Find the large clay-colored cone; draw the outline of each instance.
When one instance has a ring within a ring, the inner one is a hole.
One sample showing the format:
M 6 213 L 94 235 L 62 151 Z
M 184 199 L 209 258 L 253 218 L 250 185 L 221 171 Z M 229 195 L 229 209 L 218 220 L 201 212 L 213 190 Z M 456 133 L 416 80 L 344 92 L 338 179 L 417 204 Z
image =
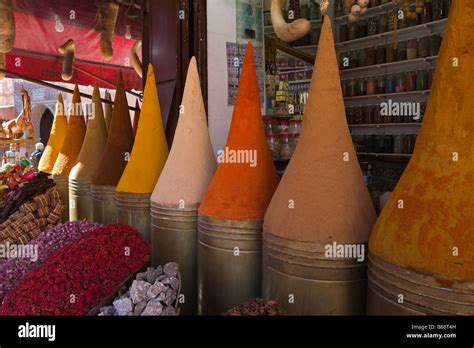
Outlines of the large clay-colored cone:
M 130 159 L 116 189 L 117 192 L 123 192 L 141 194 L 152 193 L 166 161 L 169 151 L 165 134 L 153 67 L 149 63 L 142 107 L 137 132 Z
M 89 182 L 98 165 L 103 153 L 107 139 L 107 132 L 106 127 L 100 94 L 97 84 L 96 84 L 93 91 L 92 106 L 93 106 L 92 113 L 89 117 L 86 134 L 83 145 L 76 164 L 70 173 L 69 178 L 75 180 L 85 182 Z
M 55 114 L 47 146 L 46 146 L 38 166 L 38 170 L 46 173 L 51 174 L 55 163 L 63 144 L 64 140 L 66 136 L 68 124 L 67 118 L 65 115 L 64 105 L 62 95 L 60 92 L 58 95 Z
M 299 241 L 321 243 L 333 242 L 342 243 L 363 243 L 368 241 L 369 235 L 376 218 L 376 214 L 363 178 L 357 157 L 353 147 L 346 118 L 344 105 L 330 19 L 326 15 L 323 25 L 308 100 L 304 117 L 302 133 L 299 143 L 265 216 L 264 231 L 282 238 Z
M 106 126 L 108 133 L 110 130 L 110 126 L 113 112 L 113 108 L 112 103 L 105 103 L 105 108 L 104 115 Z M 105 99 L 109 101 L 112 101 L 110 93 L 107 90 L 105 93 Z
M 52 174 L 58 176 L 63 176 L 67 177 L 75 164 L 76 164 L 84 139 L 86 131 L 86 126 L 83 113 L 79 89 L 76 84 L 74 91 L 72 102 L 71 113 L 69 117 L 67 133 L 60 152 L 57 158 L 53 169 Z
M 133 131 L 135 137 L 137 132 L 140 116 L 140 106 L 137 98 L 135 105 L 136 110 L 137 109 L 134 113 L 133 124 L 132 129 L 133 127 Z
M 104 152 L 99 165 L 92 177 L 92 185 L 116 186 L 120 179 L 127 164 L 127 160 L 132 150 L 134 137 L 130 117 L 123 79 L 121 71 L 118 78 L 112 118 L 107 141 Z
M 203 201 L 199 209 L 200 214 L 210 217 L 231 220 L 261 220 L 279 181 L 268 147 L 262 123 L 260 99 L 252 45 L 248 43 L 234 111 L 226 146 L 231 151 L 245 150 L 250 151 L 256 151 L 257 157 L 257 165 L 253 167 L 247 163 L 219 163 L 218 167 Z
M 182 200 L 186 206 L 195 206 L 201 202 L 216 168 L 216 161 L 214 156 L 210 139 L 196 61 L 193 56 L 189 65 L 182 104 L 182 109 L 176 130 L 172 147 L 167 161 L 150 200 L 155 203 L 176 207 Z
M 443 40 L 432 89 L 421 130 L 412 159 L 382 213 L 372 233 L 370 241 L 370 252 L 380 256 L 390 263 L 424 273 L 446 276 L 451 280 L 474 281 L 474 202 L 473 198 L 474 178 L 474 99 L 471 92 L 474 79 L 474 3 L 469 0 L 457 0 L 452 3 L 447 29 Z

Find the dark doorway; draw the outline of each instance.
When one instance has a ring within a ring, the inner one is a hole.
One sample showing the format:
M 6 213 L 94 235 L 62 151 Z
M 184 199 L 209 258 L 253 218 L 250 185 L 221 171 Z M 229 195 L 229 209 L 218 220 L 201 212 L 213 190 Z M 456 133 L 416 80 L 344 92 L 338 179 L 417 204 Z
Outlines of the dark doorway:
M 53 114 L 52 113 L 49 109 L 46 109 L 42 115 L 41 117 L 40 124 L 40 134 L 41 142 L 45 145 L 45 147 L 48 142 L 53 122 L 54 118 Z

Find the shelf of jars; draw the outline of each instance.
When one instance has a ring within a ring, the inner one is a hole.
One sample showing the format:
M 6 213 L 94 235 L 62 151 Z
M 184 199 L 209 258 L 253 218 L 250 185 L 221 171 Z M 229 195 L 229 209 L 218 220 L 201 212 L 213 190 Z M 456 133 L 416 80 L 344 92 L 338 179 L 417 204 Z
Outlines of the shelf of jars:
M 384 4 L 373 6 L 373 5 L 369 3 L 369 7 L 365 13 L 365 14 L 361 16 L 361 19 L 368 17 L 372 15 L 376 15 L 380 13 L 386 12 L 386 11 L 397 7 L 397 3 L 390 1 Z M 339 22 L 349 21 L 348 20 L 348 15 L 346 14 L 347 15 L 338 16 L 334 18 L 334 21 Z M 336 15 L 338 15 L 337 10 L 336 8 Z
M 344 101 L 361 100 L 374 99 L 379 101 L 383 99 L 383 100 L 397 98 L 404 98 L 406 101 L 405 97 L 410 96 L 424 96 L 429 95 L 430 91 L 430 90 L 426 89 L 428 90 L 424 90 L 405 92 L 395 92 L 379 94 L 368 94 L 344 97 Z

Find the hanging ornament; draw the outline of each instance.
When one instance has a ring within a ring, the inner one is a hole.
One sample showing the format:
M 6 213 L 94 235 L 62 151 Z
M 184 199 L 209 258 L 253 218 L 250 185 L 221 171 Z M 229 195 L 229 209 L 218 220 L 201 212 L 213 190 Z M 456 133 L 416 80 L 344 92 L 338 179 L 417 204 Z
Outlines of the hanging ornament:
M 359 16 L 366 13 L 369 4 L 369 0 L 358 0 L 356 4 L 352 6 L 351 11 L 348 16 L 349 21 L 351 22 L 355 22 L 358 20 Z

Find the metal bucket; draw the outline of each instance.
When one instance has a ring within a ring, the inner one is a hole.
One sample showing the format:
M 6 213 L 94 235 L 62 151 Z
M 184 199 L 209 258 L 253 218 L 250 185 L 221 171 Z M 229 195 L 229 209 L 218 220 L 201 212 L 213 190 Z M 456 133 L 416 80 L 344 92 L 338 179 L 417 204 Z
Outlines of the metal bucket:
M 106 224 L 117 224 L 117 210 L 115 202 L 115 186 L 95 185 L 91 185 L 92 203 L 92 207 L 93 221 L 96 222 Z
M 62 202 L 64 206 L 64 210 L 62 215 L 61 218 L 61 222 L 67 222 L 69 219 L 69 190 L 68 186 L 69 181 L 67 176 L 59 176 L 53 175 L 53 179 L 56 184 L 56 189 L 58 192 L 60 196 Z
M 262 221 L 237 221 L 217 219 L 199 215 L 198 220 L 198 315 L 220 315 L 230 309 L 252 298 L 261 297 L 262 256 L 261 236 L 262 232 Z
M 92 221 L 92 203 L 91 186 L 90 182 L 81 182 L 73 179 L 69 179 L 69 217 L 70 221 L 78 221 L 86 219 L 87 220 Z
M 405 269 L 394 265 L 373 254 L 369 254 L 368 275 L 368 285 L 367 314 L 374 315 L 474 315 L 474 282 L 463 282 L 451 281 L 444 278 Z
M 176 207 L 164 206 L 151 202 L 151 233 L 152 255 L 152 267 L 171 262 L 179 263 L 182 283 L 181 293 L 184 297 L 184 303 L 180 304 L 181 315 L 195 315 L 197 312 L 197 219 L 197 206 L 193 208 L 180 209 Z
M 150 198 L 151 194 L 139 194 L 116 192 L 115 195 L 115 199 L 117 210 L 117 222 L 120 224 L 126 224 L 135 228 L 141 233 L 145 240 L 150 241 L 151 239 L 150 205 Z
M 359 262 L 355 259 L 339 258 L 326 258 L 325 253 L 326 244 L 321 244 L 293 241 L 277 237 L 269 233 L 264 232 L 263 237 L 263 297 L 277 301 L 289 315 L 364 315 L 366 311 L 366 260 L 367 246 L 364 244 L 364 262 Z

